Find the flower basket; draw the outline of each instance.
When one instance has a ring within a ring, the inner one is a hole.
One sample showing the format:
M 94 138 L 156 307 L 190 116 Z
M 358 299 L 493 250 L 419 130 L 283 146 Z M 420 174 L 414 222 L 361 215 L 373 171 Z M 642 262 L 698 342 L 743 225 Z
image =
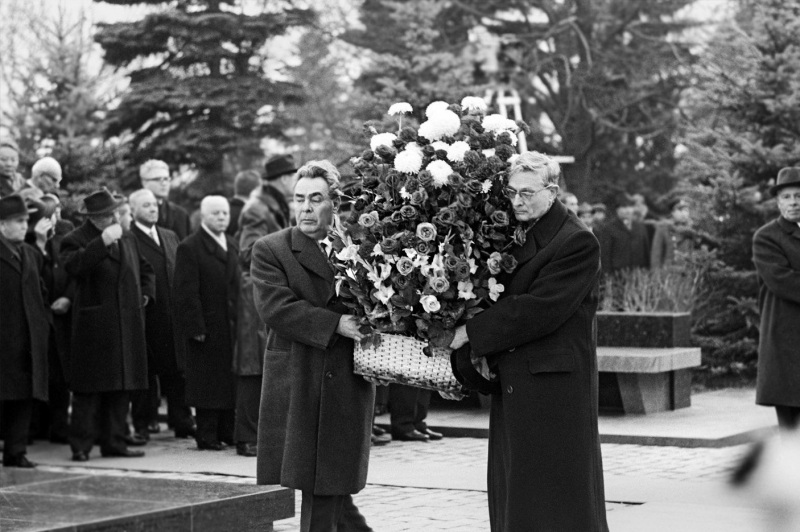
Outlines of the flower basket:
M 380 343 L 376 348 L 372 345 L 363 346 L 357 341 L 354 356 L 354 373 L 378 378 L 400 384 L 436 391 L 458 394 L 463 394 L 464 390 L 453 374 L 450 361 L 450 348 L 432 348 L 433 355 L 429 357 L 422 352 L 427 343 L 411 337 L 380 333 Z

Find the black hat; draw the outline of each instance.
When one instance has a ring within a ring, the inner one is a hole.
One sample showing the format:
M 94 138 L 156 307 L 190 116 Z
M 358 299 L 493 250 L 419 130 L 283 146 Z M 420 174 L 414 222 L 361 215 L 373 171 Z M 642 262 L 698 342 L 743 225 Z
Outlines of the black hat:
M 776 184 L 769 189 L 770 193 L 774 196 L 783 188 L 790 186 L 800 187 L 800 167 L 785 167 L 779 171 Z
M 36 208 L 29 208 L 22 197 L 18 195 L 10 195 L 0 199 L 0 220 L 8 220 L 20 217 L 28 218 L 29 214 L 36 212 Z
M 32 212 L 29 218 L 29 225 L 33 226 L 44 218 L 49 218 L 52 216 L 56 209 L 55 205 L 50 205 L 40 201 L 34 200 L 28 200 L 28 207 L 31 209 L 35 209 L 35 212 Z
M 273 180 L 289 173 L 293 173 L 297 171 L 294 160 L 292 155 L 288 154 L 271 157 L 265 164 L 265 174 L 264 178 L 267 180 Z
M 110 213 L 121 205 L 126 201 L 123 196 L 113 195 L 105 186 L 103 188 L 87 196 L 83 200 L 83 205 L 79 211 L 80 214 L 91 215 L 97 215 Z

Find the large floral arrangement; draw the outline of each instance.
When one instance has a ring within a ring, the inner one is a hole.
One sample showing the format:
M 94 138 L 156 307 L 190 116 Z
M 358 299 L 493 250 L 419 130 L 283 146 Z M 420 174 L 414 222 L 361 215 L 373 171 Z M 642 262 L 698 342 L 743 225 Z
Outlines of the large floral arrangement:
M 364 330 L 412 336 L 427 342 L 429 347 L 445 347 L 452 341 L 453 329 L 499 298 L 505 287 L 496 278 L 503 271 L 512 273 L 517 263 L 508 251 L 513 243 L 523 244 L 526 231 L 512 221 L 509 199 L 504 195 L 510 163 L 516 156 L 517 131 L 524 126 L 497 114 L 486 115 L 486 105 L 481 98 L 465 98 L 460 105 L 434 102 L 426 110 L 427 119 L 416 128 L 402 124 L 403 116 L 413 112 L 409 103 L 397 103 L 388 112 L 399 119 L 398 131 L 381 133 L 369 126 L 370 148 L 352 160 L 358 181 L 353 193 L 351 215 L 333 230 L 334 264 L 337 270 L 336 292 L 362 321 Z M 370 335 L 365 343 L 379 343 L 379 335 Z

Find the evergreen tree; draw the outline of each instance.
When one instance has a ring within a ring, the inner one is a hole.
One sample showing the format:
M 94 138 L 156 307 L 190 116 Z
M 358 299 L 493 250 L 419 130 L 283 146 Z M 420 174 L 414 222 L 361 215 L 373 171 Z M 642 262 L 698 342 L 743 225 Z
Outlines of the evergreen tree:
M 266 74 L 266 63 L 270 56 L 269 39 L 283 34 L 291 27 L 310 23 L 313 18 L 311 11 L 291 8 L 264 10 L 254 15 L 245 14 L 241 0 L 179 0 L 170 2 L 154 0 L 108 0 L 104 3 L 131 5 L 149 4 L 159 8 L 137 21 L 100 25 L 95 39 L 104 49 L 106 63 L 128 70 L 131 85 L 121 99 L 118 107 L 109 113 L 106 135 L 128 137 L 132 150 L 131 172 L 144 159 L 158 158 L 175 165 L 190 165 L 198 171 L 197 187 L 201 193 L 225 189 L 225 158 L 247 157 L 260 152 L 259 143 L 263 137 L 282 137 L 290 120 L 284 111 L 284 105 L 299 102 L 302 98 L 300 86 Z

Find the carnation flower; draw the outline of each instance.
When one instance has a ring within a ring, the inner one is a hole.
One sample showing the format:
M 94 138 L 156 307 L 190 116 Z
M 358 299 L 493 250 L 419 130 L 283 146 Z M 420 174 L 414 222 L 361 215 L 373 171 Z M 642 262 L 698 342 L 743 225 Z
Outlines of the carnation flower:
M 421 151 L 414 149 L 408 149 L 408 147 L 395 157 L 394 166 L 399 172 L 409 174 L 415 174 L 419 172 L 421 168 L 423 160 Z
M 472 111 L 487 111 L 487 105 L 484 99 L 480 97 L 464 97 L 461 102 L 461 107 L 467 110 Z
M 437 298 L 433 295 L 425 295 L 420 298 L 420 302 L 425 312 L 432 313 L 438 312 L 441 308 L 441 305 Z
M 495 278 L 491 277 L 488 281 L 489 294 L 489 298 L 493 301 L 497 301 L 500 297 L 500 293 L 504 292 L 504 285 L 497 282 Z
M 391 133 L 382 133 L 372 136 L 370 143 L 371 148 L 374 152 L 380 146 L 385 146 L 392 147 L 393 141 L 397 138 L 395 134 Z
M 436 229 L 434 225 L 428 222 L 424 222 L 417 225 L 416 232 L 416 236 L 425 242 L 429 242 L 435 240 L 437 233 Z
M 463 141 L 455 142 L 447 148 L 447 157 L 450 161 L 455 162 L 460 162 L 464 160 L 464 156 L 470 149 L 469 144 Z
M 459 131 L 461 124 L 460 118 L 453 112 L 446 109 L 436 113 L 420 125 L 418 134 L 426 138 L 431 141 L 435 141 L 440 139 L 445 136 L 450 136 L 454 135 Z
M 482 122 L 482 126 L 484 130 L 494 132 L 496 133 L 508 130 L 515 132 L 519 129 L 516 122 L 498 114 L 493 114 L 485 117 Z
M 399 114 L 408 114 L 413 111 L 412 107 L 409 103 L 403 102 L 399 102 L 390 106 L 388 114 L 393 116 Z
M 444 111 L 448 110 L 449 104 L 443 101 L 437 101 L 430 104 L 426 109 L 426 117 L 431 118 L 435 114 Z
M 435 187 L 439 188 L 448 183 L 448 177 L 453 171 L 452 167 L 444 161 L 438 160 L 430 163 L 426 168 L 430 173 L 433 179 L 433 183 Z

